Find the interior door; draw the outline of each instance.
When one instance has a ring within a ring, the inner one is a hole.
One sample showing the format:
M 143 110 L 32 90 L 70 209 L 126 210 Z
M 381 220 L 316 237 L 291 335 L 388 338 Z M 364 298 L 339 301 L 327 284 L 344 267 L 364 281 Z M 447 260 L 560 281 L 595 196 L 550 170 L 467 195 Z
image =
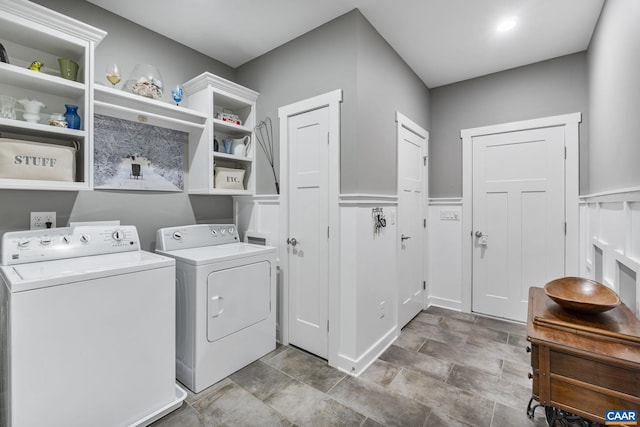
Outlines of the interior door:
M 526 321 L 528 293 L 529 286 L 542 286 L 552 279 L 564 276 L 565 256 L 565 202 L 564 171 L 565 163 L 564 130 L 561 126 L 474 137 L 472 145 L 473 191 L 473 273 L 472 311 L 519 321 Z
M 415 133 L 399 124 L 398 139 L 398 250 L 398 327 L 403 327 L 422 310 L 424 302 L 423 287 L 423 235 L 424 205 L 426 174 L 426 138 Z
M 328 230 L 329 223 L 328 188 L 329 147 L 328 132 L 329 107 L 325 107 L 294 116 L 289 119 L 289 169 L 290 173 L 289 192 L 289 233 L 288 246 L 289 278 L 289 343 L 327 359 L 328 351 Z

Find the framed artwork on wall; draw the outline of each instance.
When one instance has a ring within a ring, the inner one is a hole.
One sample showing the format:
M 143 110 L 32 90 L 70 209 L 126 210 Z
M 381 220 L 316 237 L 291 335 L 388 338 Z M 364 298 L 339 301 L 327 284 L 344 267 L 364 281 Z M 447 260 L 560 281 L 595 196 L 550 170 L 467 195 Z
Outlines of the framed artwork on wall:
M 184 152 L 188 139 L 188 134 L 184 132 L 96 114 L 94 120 L 94 189 L 141 190 L 178 192 L 184 190 Z

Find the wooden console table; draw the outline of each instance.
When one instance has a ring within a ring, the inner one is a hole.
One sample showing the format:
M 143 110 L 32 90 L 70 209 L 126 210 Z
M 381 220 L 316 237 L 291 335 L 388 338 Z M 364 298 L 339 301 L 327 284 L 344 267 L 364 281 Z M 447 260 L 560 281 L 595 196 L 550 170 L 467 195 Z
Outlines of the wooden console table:
M 542 288 L 531 287 L 529 293 L 527 328 L 527 338 L 531 343 L 531 362 L 533 370 L 533 381 L 532 394 L 534 399 L 547 408 L 554 408 L 569 412 L 589 420 L 604 424 L 605 411 L 613 409 L 636 409 L 640 414 L 640 322 L 630 310 L 623 304 L 605 313 L 585 314 L 566 311 L 547 296 Z

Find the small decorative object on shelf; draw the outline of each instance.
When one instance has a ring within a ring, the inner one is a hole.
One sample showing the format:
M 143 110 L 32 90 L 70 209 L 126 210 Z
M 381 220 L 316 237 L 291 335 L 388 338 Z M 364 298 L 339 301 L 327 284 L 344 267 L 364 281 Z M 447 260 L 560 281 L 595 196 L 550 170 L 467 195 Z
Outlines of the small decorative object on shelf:
M 66 58 L 58 58 L 58 61 L 60 70 L 60 74 L 62 78 L 69 80 L 76 81 L 78 73 L 79 67 L 78 63 L 70 59 Z
M 107 65 L 106 70 L 106 78 L 112 85 L 115 89 L 116 84 L 120 82 L 121 80 L 121 73 L 120 69 L 118 65 L 114 63 L 111 63 Z
M 44 63 L 38 60 L 34 60 L 28 67 L 28 69 L 39 72 L 44 65 Z
M 68 126 L 67 122 L 63 114 L 59 113 L 51 113 L 49 117 L 48 124 L 55 127 L 67 128 Z
M 0 62 L 7 63 L 8 65 L 9 61 L 9 58 L 7 53 L 3 45 L 0 42 Z
M 238 125 L 238 126 L 242 125 L 242 122 L 238 116 L 230 112 L 220 112 L 216 114 L 216 119 L 223 120 L 221 121 L 226 122 Z
M 31 123 L 38 123 L 40 119 L 39 113 L 41 108 L 46 108 L 45 104 L 37 100 L 22 99 L 18 101 L 24 108 L 23 116 L 24 120 Z
M 181 86 L 177 86 L 171 90 L 171 94 L 173 99 L 177 106 L 183 100 L 184 94 L 184 90 Z
M 157 68 L 151 65 L 145 64 L 139 64 L 135 66 L 130 78 L 125 82 L 124 89 L 132 93 L 142 96 L 154 99 L 160 98 L 163 94 L 163 80 L 161 75 Z
M 69 129 L 80 129 L 81 125 L 81 119 L 77 112 L 78 106 L 67 104 L 65 104 L 66 111 L 64 115 Z
M 10 96 L 0 95 L 0 118 L 16 119 L 15 108 L 16 99 Z

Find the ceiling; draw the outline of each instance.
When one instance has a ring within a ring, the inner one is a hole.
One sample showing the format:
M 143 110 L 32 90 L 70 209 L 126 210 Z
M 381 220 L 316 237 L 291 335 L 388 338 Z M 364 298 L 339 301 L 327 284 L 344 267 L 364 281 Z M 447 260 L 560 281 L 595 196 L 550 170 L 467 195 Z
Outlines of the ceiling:
M 588 45 L 605 0 L 393 0 L 247 0 L 224 1 L 220 0 L 147 0 L 142 1 L 120 0 L 86 0 L 94 4 L 194 49 L 234 68 L 239 66 L 357 7 L 429 88 L 448 84 L 585 50 Z M 510 31 L 500 33 L 496 29 L 500 19 L 515 15 L 518 24 Z

